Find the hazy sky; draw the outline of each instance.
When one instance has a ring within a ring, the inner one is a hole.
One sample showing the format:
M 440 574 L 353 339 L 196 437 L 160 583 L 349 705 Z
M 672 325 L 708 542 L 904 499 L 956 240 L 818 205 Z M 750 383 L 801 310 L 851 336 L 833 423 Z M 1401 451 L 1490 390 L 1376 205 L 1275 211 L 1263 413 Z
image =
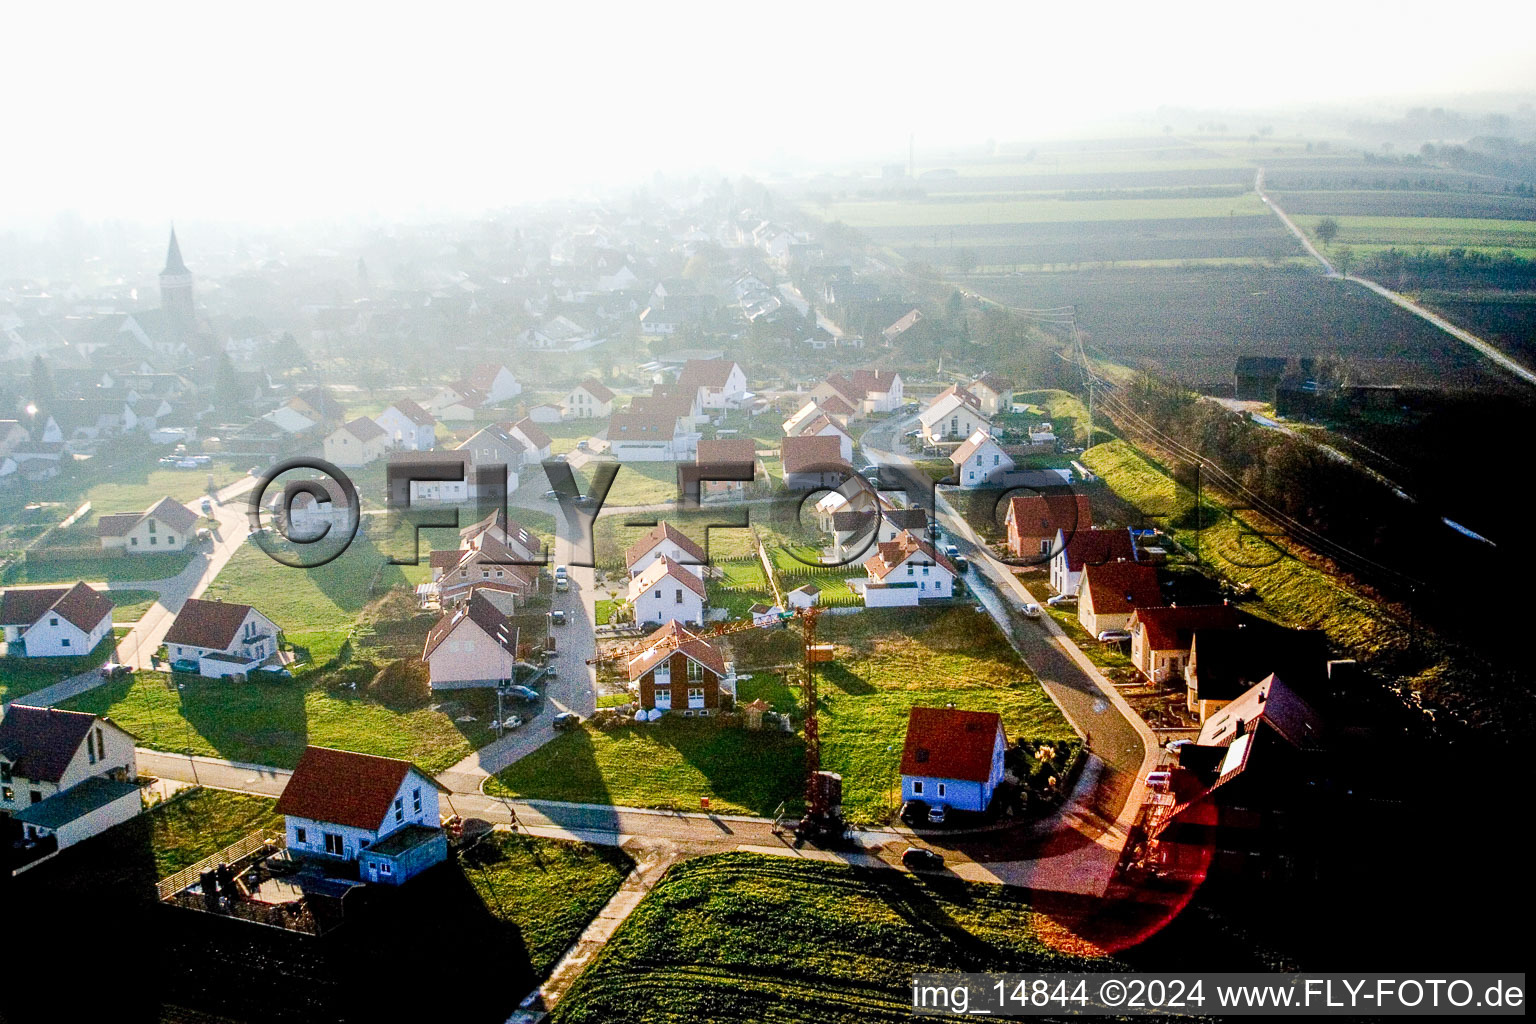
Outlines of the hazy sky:
M 1387 94 L 1536 89 L 1536 3 L 1379 3 L 1360 10 L 1339 2 L 1152 4 L 921 3 L 495 4 L 340 4 L 151 5 L 7 4 L 0 16 L 8 46 L 0 70 L 7 155 L 0 163 L 0 219 L 74 208 L 89 217 L 262 217 L 280 221 L 319 214 L 477 208 L 562 193 L 583 182 L 626 181 L 706 163 L 733 171 L 779 152 L 816 158 L 903 150 L 909 130 L 924 144 L 1038 138 L 1117 112 L 1173 105 L 1262 106 Z

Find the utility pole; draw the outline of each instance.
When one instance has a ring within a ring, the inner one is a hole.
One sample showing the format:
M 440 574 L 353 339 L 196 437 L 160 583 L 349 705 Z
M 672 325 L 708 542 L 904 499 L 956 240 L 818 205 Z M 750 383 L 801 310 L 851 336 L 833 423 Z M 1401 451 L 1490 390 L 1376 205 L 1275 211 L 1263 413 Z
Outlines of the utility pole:
M 1197 564 L 1201 563 L 1200 544 L 1202 526 L 1201 521 L 1201 509 L 1200 504 L 1202 463 L 1197 461 L 1195 465 L 1195 486 L 1194 490 L 1195 512 L 1195 526 L 1194 553 Z

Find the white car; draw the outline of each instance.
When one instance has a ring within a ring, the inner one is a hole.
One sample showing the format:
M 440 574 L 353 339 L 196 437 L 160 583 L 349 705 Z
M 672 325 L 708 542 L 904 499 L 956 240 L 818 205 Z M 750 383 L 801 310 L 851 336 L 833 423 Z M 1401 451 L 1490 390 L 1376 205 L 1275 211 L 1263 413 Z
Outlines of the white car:
M 1051 607 L 1058 607 L 1064 604 L 1077 602 L 1077 596 L 1073 594 L 1066 594 L 1064 593 L 1055 595 L 1047 599 L 1046 604 Z
M 524 724 L 524 720 L 520 716 L 514 715 L 509 716 L 500 723 L 502 729 L 507 730 L 511 730 L 519 728 Z
M 1041 609 L 1039 605 L 1031 602 L 1032 603 L 1025 603 L 1020 609 L 1022 614 L 1026 617 L 1032 619 L 1038 619 L 1041 614 Z
M 1097 636 L 1098 640 L 1106 643 L 1130 641 L 1131 635 L 1128 631 L 1116 629 L 1100 631 Z

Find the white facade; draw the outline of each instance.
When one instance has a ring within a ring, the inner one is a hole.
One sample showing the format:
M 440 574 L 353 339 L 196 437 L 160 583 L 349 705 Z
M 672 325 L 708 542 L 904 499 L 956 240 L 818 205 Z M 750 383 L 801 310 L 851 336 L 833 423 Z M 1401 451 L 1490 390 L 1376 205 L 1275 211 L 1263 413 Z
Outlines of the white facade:
M 88 631 L 81 628 L 51 609 L 21 634 L 27 657 L 59 657 L 82 656 L 91 652 L 110 633 L 112 624 L 110 611 Z M 11 635 L 12 629 L 7 627 L 7 641 L 14 639 Z
M 356 860 L 360 851 L 408 825 L 436 828 L 440 826 L 439 791 L 432 781 L 413 767 L 405 776 L 384 819 L 378 827 L 369 829 L 289 815 L 284 816 L 288 849 L 298 852 L 330 856 L 346 860 Z
M 1015 469 L 1015 462 L 989 435 L 961 464 L 956 465 L 959 486 L 963 488 L 976 488 L 1002 485 L 1005 477 Z
M 168 645 L 168 654 L 172 660 L 204 660 L 210 655 L 221 654 L 236 657 L 246 662 L 261 661 L 277 653 L 277 628 L 273 622 L 255 609 L 251 609 L 246 615 L 229 646 L 223 649 L 182 644 Z M 220 674 L 230 674 L 245 670 L 242 666 Z
M 642 590 L 637 579 L 631 581 L 629 594 L 637 623 L 663 623 L 674 619 L 685 623 L 702 624 L 704 620 L 704 598 L 687 585 L 686 581 L 680 580 L 669 574 Z
M 944 441 L 963 441 L 979 430 L 991 433 L 991 424 L 979 410 L 969 405 L 959 395 L 951 394 L 940 399 L 921 414 L 920 425 L 924 440 L 929 443 Z
M 136 755 L 133 736 L 112 723 L 99 719 L 88 734 L 88 742 L 81 744 L 56 783 L 42 780 L 32 780 L 12 772 L 10 781 L 0 782 L 0 812 L 11 813 L 68 789 L 94 776 L 106 775 L 119 770 L 129 779 L 137 777 Z
M 663 557 L 667 558 L 679 564 L 698 578 L 703 579 L 706 566 L 694 563 L 698 556 L 694 553 L 686 551 L 677 543 L 668 538 L 663 538 L 649 551 L 639 557 L 629 571 L 631 579 L 637 578 Z
M 388 436 L 388 445 L 401 450 L 414 451 L 422 451 L 431 450 L 435 444 L 435 425 L 431 423 L 421 424 L 414 421 L 394 406 L 390 406 L 374 420 Z

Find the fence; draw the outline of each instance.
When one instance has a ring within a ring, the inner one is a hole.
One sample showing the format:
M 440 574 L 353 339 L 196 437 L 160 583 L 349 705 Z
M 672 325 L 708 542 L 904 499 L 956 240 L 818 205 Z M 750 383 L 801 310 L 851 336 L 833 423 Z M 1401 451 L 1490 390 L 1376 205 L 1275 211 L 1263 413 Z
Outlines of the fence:
M 200 880 L 202 874 L 222 864 L 233 865 L 259 851 L 274 851 L 286 848 L 286 839 L 284 835 L 267 832 L 256 832 L 224 849 L 162 880 L 157 883 L 157 898 L 163 902 Z

